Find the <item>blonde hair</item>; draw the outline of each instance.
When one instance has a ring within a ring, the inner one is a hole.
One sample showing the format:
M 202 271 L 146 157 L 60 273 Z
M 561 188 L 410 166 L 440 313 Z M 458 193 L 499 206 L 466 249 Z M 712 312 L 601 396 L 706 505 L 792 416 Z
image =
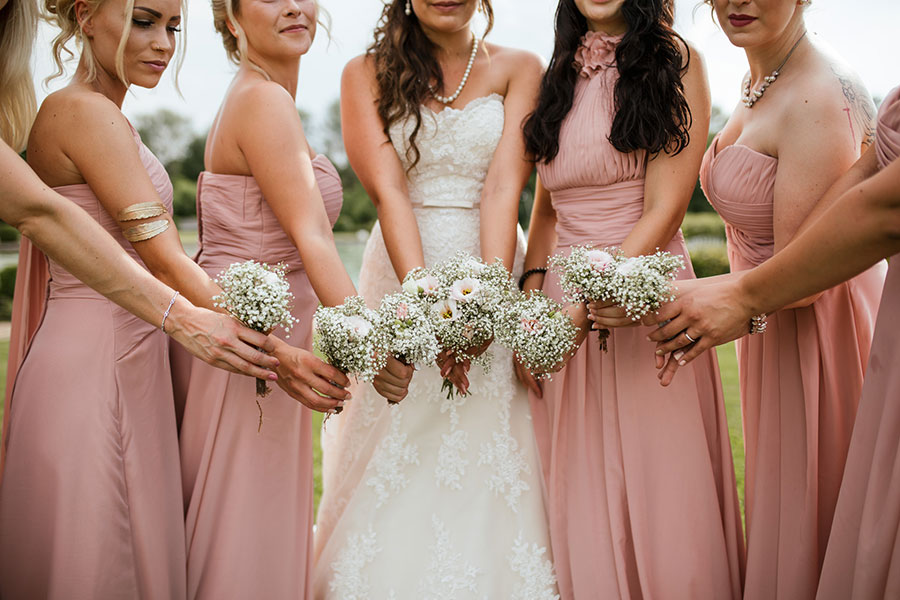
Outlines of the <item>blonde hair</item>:
M 52 49 L 56 71 L 44 81 L 49 81 L 64 74 L 65 70 L 65 63 L 74 58 L 76 54 L 67 46 L 74 38 L 76 46 L 81 48 L 81 55 L 86 58 L 87 71 L 87 81 L 93 81 L 97 75 L 97 68 L 89 39 L 83 33 L 75 12 L 75 0 L 44 0 L 44 18 L 60 30 L 53 40 Z M 124 0 L 124 25 L 117 49 L 115 60 L 116 73 L 120 81 L 126 86 L 130 85 L 124 66 L 124 53 L 132 25 L 131 15 L 134 8 L 134 0 Z M 175 85 L 178 90 L 178 74 L 183 63 L 186 44 L 186 0 L 181 0 L 182 28 L 181 38 L 176 45 Z M 106 0 L 84 0 L 89 9 L 88 17 L 92 16 Z
M 251 61 L 247 56 L 247 47 L 246 36 L 236 18 L 240 11 L 240 0 L 211 0 L 215 29 L 221 34 L 226 53 L 230 61 L 239 66 L 245 60 L 250 67 L 270 80 L 269 75 L 260 67 Z M 323 27 L 330 40 L 331 16 L 316 0 L 317 23 Z M 236 33 L 232 33 L 228 26 L 230 22 Z
M 32 48 L 36 32 L 38 15 L 37 0 L 12 0 L 0 11 L 0 137 L 17 151 L 24 149 L 36 111 L 36 102 L 30 66 Z

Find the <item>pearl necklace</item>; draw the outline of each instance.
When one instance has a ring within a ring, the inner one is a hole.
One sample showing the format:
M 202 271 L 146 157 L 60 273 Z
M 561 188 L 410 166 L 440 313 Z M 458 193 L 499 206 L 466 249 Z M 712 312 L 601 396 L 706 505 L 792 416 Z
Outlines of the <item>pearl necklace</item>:
M 460 83 L 456 90 L 451 96 L 447 97 L 439 95 L 432 90 L 433 97 L 438 101 L 446 105 L 455 101 L 460 95 L 466 84 L 477 55 L 478 48 L 477 37 L 473 34 L 472 49 L 470 55 L 464 74 Z
M 749 75 L 743 86 L 742 100 L 743 104 L 749 109 L 762 97 L 766 89 L 776 80 L 779 75 L 781 70 L 805 36 L 807 31 L 804 32 L 793 46 L 779 66 L 773 71 L 771 75 L 765 77 L 759 89 L 754 90 L 751 95 L 750 82 L 750 77 Z

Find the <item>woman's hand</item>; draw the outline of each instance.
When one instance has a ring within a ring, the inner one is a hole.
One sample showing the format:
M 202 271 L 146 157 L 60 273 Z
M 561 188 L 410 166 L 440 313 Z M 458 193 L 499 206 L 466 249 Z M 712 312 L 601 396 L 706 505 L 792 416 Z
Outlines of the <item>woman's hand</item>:
M 518 357 L 514 357 L 514 367 L 516 375 L 519 381 L 539 398 L 542 398 L 542 388 L 540 383 L 534 375 L 525 367 L 519 361 Z
M 271 381 L 278 379 L 274 371 L 279 364 L 279 359 L 264 353 L 274 351 L 275 345 L 268 336 L 245 327 L 228 315 L 193 306 L 185 299 L 179 297 L 177 302 L 173 305 L 166 320 L 165 331 L 192 354 L 210 365 L 232 372 Z
M 640 324 L 640 321 L 635 321 L 628 317 L 624 309 L 611 302 L 594 301 L 587 304 L 588 313 L 586 318 L 592 322 L 591 329 L 594 330 L 609 329 L 621 327 L 632 327 Z
M 392 356 L 388 360 L 387 364 L 375 378 L 373 382 L 373 386 L 377 392 L 389 402 L 394 404 L 398 403 L 405 398 L 408 393 L 408 387 L 415 370 L 413 366 L 404 363 Z
M 309 351 L 294 347 L 273 336 L 269 336 L 275 347 L 273 354 L 281 363 L 276 370 L 278 376 L 277 383 L 286 393 L 309 408 L 321 412 L 327 412 L 343 406 L 344 402 L 352 397 L 346 389 L 350 382 L 346 375 L 336 368 L 322 361 Z
M 451 351 L 445 350 L 437 356 L 436 363 L 440 370 L 441 376 L 450 381 L 462 395 L 466 395 L 469 384 L 467 374 L 471 364 L 469 359 L 464 359 L 459 363 Z

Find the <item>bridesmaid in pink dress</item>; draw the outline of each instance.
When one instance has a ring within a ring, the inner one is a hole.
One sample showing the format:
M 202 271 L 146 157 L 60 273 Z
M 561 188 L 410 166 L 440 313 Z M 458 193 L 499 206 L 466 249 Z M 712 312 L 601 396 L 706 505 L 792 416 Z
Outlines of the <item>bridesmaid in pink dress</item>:
M 334 306 L 356 292 L 335 248 L 331 230 L 343 204 L 339 173 L 324 155 L 315 155 L 306 141 L 295 104 L 300 58 L 311 46 L 316 32 L 317 6 L 313 0 L 244 1 L 214 0 L 214 19 L 230 57 L 240 66 L 211 129 L 197 197 L 201 247 L 198 263 L 212 277 L 232 263 L 250 260 L 286 264 L 294 300 L 293 314 L 299 321 L 290 334 L 290 343 L 302 348 L 294 359 L 309 366 L 309 376 L 293 383 L 304 388 L 298 397 L 303 406 L 277 388 L 260 401 L 263 414 L 261 425 L 253 380 L 234 377 L 192 359 L 180 439 L 187 544 L 188 598 L 306 598 L 311 590 L 313 495 L 312 428 L 310 409 L 330 412 L 349 398 L 347 377 L 310 353 L 312 316 L 320 301 Z M 382 375 L 378 385 L 396 385 L 398 401 L 412 371 L 396 362 L 400 376 Z
M 891 259 L 881 301 L 856 424 L 854 428 L 817 596 L 818 600 L 853 600 L 887 599 L 900 597 L 900 499 L 900 364 L 900 348 L 896 333 L 897 322 L 900 317 L 900 254 L 895 254 Z M 879 169 L 883 169 L 900 158 L 900 87 L 893 90 L 883 102 L 877 124 L 875 147 Z M 899 178 L 894 176 L 894 207 L 900 194 Z
M 185 586 L 183 522 L 180 518 L 178 453 L 165 334 L 88 288 L 55 262 L 49 262 L 49 287 L 40 267 L 20 274 L 28 288 L 46 290 L 47 300 L 43 318 L 17 375 L 10 405 L 5 471 L 0 492 L 0 595 L 6 598 L 183 598 Z M 88 212 L 140 264 L 172 266 L 177 260 L 166 262 L 175 243 L 187 263 L 173 226 L 151 240 L 126 244 L 127 230 L 141 219 L 123 222 L 112 217 L 133 203 L 145 202 L 171 210 L 172 187 L 163 167 L 145 147 L 119 110 L 129 86 L 116 75 L 116 50 L 126 17 L 142 24 L 131 29 L 120 57 L 127 80 L 142 87 L 155 87 L 162 73 L 144 62 L 151 57 L 165 63 L 172 57 L 181 13 L 178 1 L 150 0 L 126 15 L 124 1 L 108 0 L 79 24 L 68 17 L 71 2 L 56 2 L 51 12 L 62 29 L 61 40 L 90 36 L 93 53 L 84 55 L 71 84 L 46 98 L 31 133 L 28 156 L 30 164 L 49 186 Z M 169 227 L 168 213 L 154 217 Z
M 900 91 L 897 87 L 884 102 L 877 123 L 876 143 L 829 190 L 789 244 L 772 258 L 736 277 L 732 276 L 705 280 L 660 309 L 654 319 L 664 323 L 652 337 L 660 340 L 660 352 L 685 351 L 682 362 L 687 364 L 699 353 L 715 345 L 746 335 L 751 315 L 778 310 L 789 303 L 844 281 L 892 255 L 881 303 L 865 379 L 816 597 L 825 600 L 900 598 L 900 565 L 896 551 L 900 540 L 900 479 L 898 453 L 900 446 L 900 419 L 896 401 L 900 396 L 900 356 L 895 331 L 900 287 L 897 227 L 900 212 Z M 701 340 L 689 348 L 676 335 L 687 328 Z M 669 361 L 663 378 L 673 375 L 679 364 Z
M 532 382 L 531 404 L 547 487 L 552 549 L 562 598 L 741 598 L 743 539 L 725 412 L 715 355 L 706 354 L 674 388 L 660 388 L 653 365 L 654 345 L 646 340 L 646 327 L 615 327 L 629 323 L 619 308 L 598 309 L 602 325 L 613 327 L 605 354 L 591 333 L 565 367 L 539 390 Z M 588 3 L 581 0 L 562 0 L 558 8 L 556 50 L 544 80 L 537 110 L 526 124 L 526 136 L 545 189 L 539 189 L 531 223 L 526 269 L 541 269 L 549 254 L 562 253 L 577 244 L 617 245 L 633 256 L 662 248 L 684 257 L 688 267 L 681 277 L 694 277 L 679 228 L 699 166 L 708 124 L 709 100 L 702 60 L 671 30 L 672 10 L 662 2 L 651 3 L 656 22 L 642 22 L 635 2 Z M 525 289 L 541 288 L 555 299 L 562 297 L 555 274 L 525 278 Z M 629 130 L 617 121 L 615 105 L 637 107 L 621 117 L 641 120 L 642 131 Z M 585 306 L 574 306 L 569 309 L 584 332 L 589 324 Z M 637 100 L 653 94 L 671 99 L 665 108 L 652 107 Z M 668 79 L 667 89 L 638 89 L 638 81 Z M 656 62 L 636 64 L 635 55 L 658 57 Z M 571 101 L 560 109 L 558 99 L 567 96 Z M 661 38 L 667 43 L 640 48 Z M 666 111 L 679 117 L 659 119 Z M 654 37 L 634 33 L 651 30 Z M 646 68 L 657 71 L 645 79 Z
M 737 340 L 746 460 L 745 501 L 747 533 L 747 563 L 745 598 L 802 600 L 814 597 L 847 455 L 886 268 L 883 263 L 821 294 L 807 298 L 769 315 L 767 332 Z M 838 60 L 828 55 L 805 29 L 802 4 L 789 0 L 750 1 L 737 9 L 724 0 L 714 0 L 714 8 L 723 29 L 733 43 L 746 49 L 750 68 L 742 102 L 708 150 L 701 169 L 701 182 L 708 198 L 727 224 L 729 261 L 733 272 L 744 271 L 762 263 L 786 245 L 823 194 L 871 142 L 873 104 L 855 76 Z M 687 329 L 687 334 L 697 340 L 698 332 Z

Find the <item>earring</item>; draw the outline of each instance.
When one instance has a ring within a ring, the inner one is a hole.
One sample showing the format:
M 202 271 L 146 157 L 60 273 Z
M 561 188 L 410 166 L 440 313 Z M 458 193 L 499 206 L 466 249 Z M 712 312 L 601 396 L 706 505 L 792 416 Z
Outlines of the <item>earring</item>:
M 412 1 L 408 0 L 406 2 L 405 9 L 404 11 L 407 16 L 410 16 L 412 13 L 411 2 Z

